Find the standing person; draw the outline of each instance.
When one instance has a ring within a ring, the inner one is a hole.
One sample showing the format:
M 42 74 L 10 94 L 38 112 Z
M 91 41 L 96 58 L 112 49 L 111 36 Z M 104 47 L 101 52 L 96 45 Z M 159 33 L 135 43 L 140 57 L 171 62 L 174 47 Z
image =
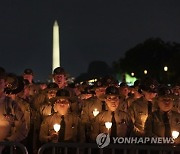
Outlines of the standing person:
M 113 86 L 110 86 L 106 88 L 106 93 L 105 91 L 106 96 L 105 101 L 107 106 L 107 110 L 100 113 L 99 114 L 94 120 L 92 129 L 91 134 L 91 139 L 94 141 L 99 134 L 102 133 L 109 133 L 112 139 L 112 137 L 124 137 L 129 136 L 133 127 L 131 119 L 129 115 L 125 112 L 120 110 L 119 107 L 120 103 L 119 92 L 118 88 Z M 106 123 L 109 122 L 113 125 L 110 127 L 109 131 L 106 127 Z
M 54 112 L 56 112 L 54 108 L 54 102 L 49 101 L 56 96 L 56 93 L 58 89 L 58 85 L 55 83 L 50 83 L 46 86 L 48 87 L 43 91 L 45 92 L 47 97 L 46 98 L 45 102 L 40 106 L 40 114 L 42 118 L 43 119 L 48 116 L 54 114 Z
M 84 133 L 81 123 L 80 119 L 77 114 L 70 112 L 69 107 L 70 109 L 70 103 L 71 103 L 69 99 L 70 97 L 70 95 L 68 91 L 64 89 L 60 89 L 59 91 L 58 89 L 56 96 L 53 100 L 55 102 L 56 110 L 57 108 L 57 113 L 55 113 L 52 115 L 51 115 L 44 119 L 41 125 L 40 134 L 39 138 L 42 143 L 53 142 L 83 142 L 84 140 Z M 56 132 L 54 128 L 54 125 L 56 124 L 60 125 L 60 129 L 59 132 Z
M 149 115 L 155 110 L 157 109 L 157 104 L 155 104 L 154 99 L 156 97 L 157 93 L 158 84 L 156 80 L 148 77 L 146 78 L 145 78 L 141 81 L 140 86 L 142 93 L 143 97 L 140 98 L 134 101 L 130 107 L 129 106 L 128 112 L 130 115 L 132 119 L 134 125 L 134 129 L 132 135 L 135 136 L 144 136 L 144 128 L 145 122 L 148 116 Z
M 128 107 L 128 103 L 127 100 L 129 97 L 130 90 L 128 85 L 126 84 L 128 83 L 123 82 L 120 84 L 119 91 L 121 100 L 120 109 L 126 112 L 127 112 Z
M 24 71 L 23 75 L 22 75 L 24 79 L 28 80 L 30 84 L 31 90 L 31 95 L 33 95 L 33 96 L 39 93 L 40 89 L 39 86 L 34 83 L 34 73 L 32 69 L 28 68 L 27 67 Z
M 127 99 L 128 109 L 134 101 L 142 97 L 142 94 L 140 90 L 139 91 L 140 82 L 141 81 L 137 80 L 133 83 L 135 84 L 131 87 L 131 94 Z
M 74 92 L 73 88 L 69 87 L 67 81 L 67 77 L 68 77 L 66 72 L 64 68 L 62 67 L 58 67 L 56 68 L 55 68 L 52 75 L 53 77 L 54 82 L 59 86 L 59 89 L 65 89 L 69 91 L 70 95 L 70 97 L 72 97 L 75 99 L 71 99 L 71 103 L 70 110 L 78 114 L 79 114 L 80 108 L 79 110 L 79 106 L 78 97 L 76 95 L 75 90 Z
M 0 122 L 0 142 L 4 141 L 8 141 L 19 142 L 26 138 L 27 134 L 27 127 L 24 117 L 24 115 L 22 111 L 16 102 L 11 99 L 11 98 L 6 96 L 4 92 L 6 85 L 6 76 L 4 73 L 0 73 Z M 11 87 L 13 86 L 9 84 L 7 86 Z M 4 153 L 8 153 L 8 151 L 4 151 Z M 3 148 L 4 147 L 0 147 L 1 151 Z M 6 148 L 5 150 L 7 150 Z
M 24 86 L 23 77 L 12 75 L 14 74 L 9 74 L 6 81 L 7 85 L 13 85 L 8 87 L 4 89 L 4 91 L 8 97 L 10 97 L 13 101 L 17 102 L 18 105 L 22 111 L 23 112 L 26 125 L 27 131 L 26 138 L 20 143 L 22 143 L 26 146 L 30 153 L 33 153 L 33 147 L 32 148 L 33 143 L 29 144 L 29 136 L 33 137 L 33 134 L 30 135 L 29 133 L 32 128 L 31 125 L 32 122 L 31 121 L 32 117 L 31 116 L 32 114 L 29 102 L 27 102 L 27 100 L 21 97 L 24 92 Z M 32 151 L 30 151 L 31 149 Z
M 55 68 L 52 75 L 55 83 L 58 85 L 59 89 L 64 89 L 67 85 L 67 74 L 64 69 L 65 68 L 60 67 L 56 67 L 58 68 Z
M 147 119 L 145 125 L 145 132 L 146 136 L 155 137 L 174 137 L 172 134 L 173 130 L 174 131 L 180 132 L 180 113 L 177 112 L 172 110 L 173 109 L 173 105 L 174 97 L 172 92 L 170 88 L 166 86 L 162 86 L 161 88 L 160 86 L 158 93 L 158 97 L 156 98 L 159 108 L 159 109 L 151 114 Z M 180 143 L 180 136 L 176 136 L 175 141 L 176 145 Z
M 104 98 L 105 93 L 106 85 L 103 81 L 104 80 L 100 79 L 95 83 L 95 96 L 83 101 L 83 106 L 81 114 L 81 117 L 82 123 L 84 126 L 86 134 L 86 141 L 89 142 L 90 140 L 90 136 L 91 126 L 92 122 L 99 112 L 100 113 L 102 111 L 107 110 L 107 107 Z

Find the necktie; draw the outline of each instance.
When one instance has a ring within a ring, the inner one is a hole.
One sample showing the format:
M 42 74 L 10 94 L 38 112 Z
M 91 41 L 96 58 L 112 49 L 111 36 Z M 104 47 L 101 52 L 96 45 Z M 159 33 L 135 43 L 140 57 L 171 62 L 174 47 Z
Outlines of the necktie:
M 171 134 L 171 130 L 168 116 L 167 112 L 164 112 L 163 116 L 163 120 L 165 128 L 164 136 L 167 137 L 172 137 Z
M 58 141 L 64 141 L 65 137 L 64 139 L 65 135 L 65 129 L 66 123 L 65 125 L 64 115 L 61 116 L 61 121 L 60 125 L 61 125 L 59 133 L 59 137 Z
M 106 110 L 106 106 L 105 101 L 102 101 L 102 111 L 105 111 Z
M 111 133 L 111 137 L 116 137 L 117 135 L 117 127 L 115 118 L 114 113 L 115 112 L 110 113 L 112 114 L 112 118 L 111 123 L 112 121 Z
M 54 114 L 54 104 L 52 102 L 51 107 L 51 115 Z
M 152 112 L 152 102 L 150 101 L 148 101 L 148 114 L 149 116 Z

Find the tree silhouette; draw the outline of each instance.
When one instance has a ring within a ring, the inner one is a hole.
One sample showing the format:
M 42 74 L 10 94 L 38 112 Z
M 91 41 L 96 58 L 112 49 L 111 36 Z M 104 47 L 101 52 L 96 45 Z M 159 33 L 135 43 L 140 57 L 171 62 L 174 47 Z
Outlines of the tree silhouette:
M 125 53 L 125 57 L 120 59 L 116 62 L 114 62 L 113 67 L 116 71 L 116 73 L 119 73 L 118 69 L 122 71 L 120 72 L 126 72 L 130 74 L 132 73 L 130 72 L 134 72 L 136 77 L 138 78 L 142 78 L 145 76 L 144 71 L 144 70 L 148 70 L 148 75 L 153 77 L 157 79 L 160 82 L 171 82 L 171 83 L 175 82 L 180 79 L 179 78 L 180 63 L 178 59 L 180 59 L 180 44 L 176 43 L 172 43 L 168 42 L 166 43 L 159 38 L 151 38 L 144 41 L 144 42 L 137 45 L 133 48 L 132 48 Z M 164 66 L 168 66 L 168 71 L 166 72 L 163 71 Z
M 79 76 L 76 78 L 76 82 L 84 81 L 87 80 L 95 78 L 97 78 L 105 76 L 110 75 L 112 74 L 112 70 L 108 65 L 108 64 L 103 61 L 93 61 L 89 64 L 88 68 L 87 73 L 84 73 Z

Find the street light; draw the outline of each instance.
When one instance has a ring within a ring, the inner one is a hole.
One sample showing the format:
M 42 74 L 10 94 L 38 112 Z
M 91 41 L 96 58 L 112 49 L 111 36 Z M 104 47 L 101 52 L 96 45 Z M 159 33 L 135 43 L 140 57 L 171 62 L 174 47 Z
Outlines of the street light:
M 131 76 L 134 76 L 134 72 L 133 73 L 132 71 Z
M 144 74 L 146 75 L 147 74 L 147 70 L 144 70 Z

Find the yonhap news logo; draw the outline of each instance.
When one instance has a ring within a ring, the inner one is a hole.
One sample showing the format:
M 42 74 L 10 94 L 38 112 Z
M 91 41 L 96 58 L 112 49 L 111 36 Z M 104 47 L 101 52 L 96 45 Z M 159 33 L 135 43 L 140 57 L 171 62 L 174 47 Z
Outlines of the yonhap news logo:
M 112 137 L 112 143 L 115 144 L 148 144 L 146 143 L 155 144 L 174 144 L 175 142 L 174 138 L 170 137 Z M 100 134 L 96 137 L 96 142 L 99 148 L 103 148 L 109 145 L 110 143 L 110 138 L 109 134 L 102 133 Z
M 100 134 L 96 137 L 96 142 L 99 148 L 103 148 L 109 145 L 110 143 L 110 138 L 109 134 L 102 133 Z

